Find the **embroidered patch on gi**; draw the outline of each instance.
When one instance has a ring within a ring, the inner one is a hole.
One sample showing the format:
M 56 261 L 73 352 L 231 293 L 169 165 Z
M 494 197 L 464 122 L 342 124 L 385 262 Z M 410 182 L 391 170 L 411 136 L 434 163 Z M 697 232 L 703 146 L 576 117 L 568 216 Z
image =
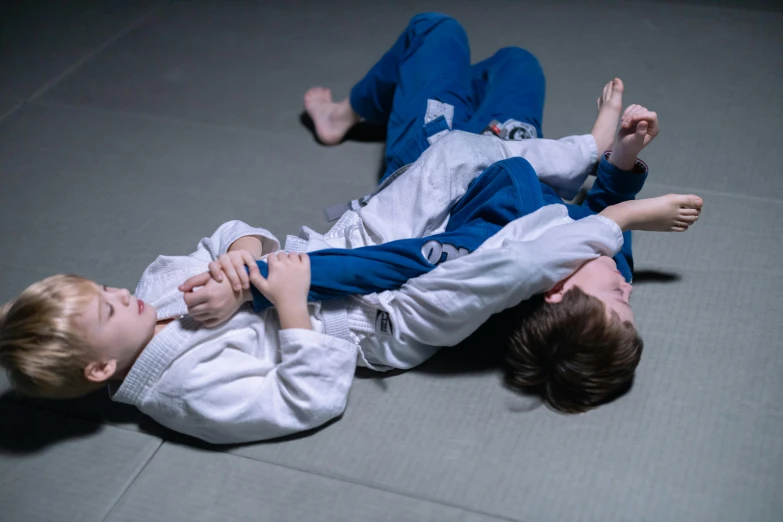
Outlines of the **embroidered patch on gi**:
M 444 116 L 447 122 L 449 129 L 451 129 L 454 115 L 454 106 L 432 99 L 428 99 L 426 112 L 424 122 L 426 124 L 434 120 L 440 116 Z
M 527 139 L 532 139 L 537 138 L 537 132 L 534 126 L 525 122 L 521 122 L 517 120 L 510 119 L 501 124 L 497 120 L 493 120 L 481 133 L 485 135 L 495 135 L 505 140 L 512 140 L 517 141 Z
M 375 326 L 376 332 L 383 335 L 392 336 L 393 332 L 392 322 L 388 313 L 380 310 L 378 310 L 376 315 Z
M 465 256 L 469 253 L 469 250 L 463 247 L 457 247 L 451 244 L 446 243 L 442 243 L 436 240 L 428 240 L 421 248 L 421 254 L 430 264 L 437 265 L 443 262 Z

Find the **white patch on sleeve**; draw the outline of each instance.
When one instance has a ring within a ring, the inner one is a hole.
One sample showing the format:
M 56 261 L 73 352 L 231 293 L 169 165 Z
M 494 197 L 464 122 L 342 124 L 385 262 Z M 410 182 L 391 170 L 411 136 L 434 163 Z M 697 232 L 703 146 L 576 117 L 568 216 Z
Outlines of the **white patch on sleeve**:
M 451 129 L 454 115 L 454 106 L 433 99 L 429 99 L 427 105 L 427 109 L 424 122 L 426 124 L 434 120 L 440 116 L 444 116 L 447 122 L 449 129 Z

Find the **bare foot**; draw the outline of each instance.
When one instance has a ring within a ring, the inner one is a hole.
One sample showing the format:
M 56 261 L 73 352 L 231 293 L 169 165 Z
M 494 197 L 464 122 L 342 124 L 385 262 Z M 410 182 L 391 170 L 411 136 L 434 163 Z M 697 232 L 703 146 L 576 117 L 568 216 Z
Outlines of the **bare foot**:
M 594 125 L 591 132 L 596 141 L 599 157 L 602 157 L 604 152 L 610 148 L 614 139 L 615 133 L 622 109 L 622 98 L 624 90 L 624 84 L 618 77 L 604 85 L 602 95 L 597 99 L 598 113 Z
M 310 88 L 305 94 L 304 103 L 306 111 L 313 120 L 317 137 L 324 145 L 334 145 L 340 142 L 351 127 L 361 119 L 353 110 L 348 99 L 338 102 L 333 102 L 331 90 L 319 87 Z
M 703 203 L 703 199 L 695 195 L 668 194 L 664 196 L 623 202 L 609 207 L 601 213 L 606 216 L 616 221 L 623 230 L 637 230 L 667 232 L 684 232 L 699 219 Z

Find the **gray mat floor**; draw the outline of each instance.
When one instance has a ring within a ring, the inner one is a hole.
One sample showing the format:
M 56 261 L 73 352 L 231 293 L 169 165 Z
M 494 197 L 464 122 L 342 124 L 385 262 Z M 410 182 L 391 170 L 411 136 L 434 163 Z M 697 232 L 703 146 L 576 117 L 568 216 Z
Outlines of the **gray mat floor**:
M 589 131 L 600 86 L 615 75 L 626 80 L 626 103 L 640 102 L 660 113 L 663 133 L 644 155 L 652 170 L 644 195 L 695 191 L 707 200 L 702 219 L 688 235 L 636 235 L 635 247 L 639 279 L 633 301 L 647 346 L 633 391 L 614 403 L 582 417 L 559 416 L 502 390 L 498 371 L 463 349 L 444 352 L 420 369 L 386 378 L 361 374 L 352 390 L 347 412 L 340 420 L 308 436 L 233 448 L 209 448 L 175 436 L 128 409 L 109 403 L 103 394 L 61 403 L 0 399 L 0 514 L 2 522 L 275 520 L 370 521 L 783 521 L 783 325 L 783 175 L 783 16 L 776 1 L 437 1 L 314 2 L 73 0 L 2 3 L 0 21 L 0 302 L 10 298 L 33 281 L 58 272 L 74 272 L 130 289 L 155 255 L 186 253 L 223 221 L 236 218 L 268 227 L 281 237 L 305 224 L 326 230 L 320 208 L 368 193 L 378 178 L 383 144 L 350 142 L 336 148 L 321 148 L 299 122 L 302 95 L 312 84 L 328 85 L 341 97 L 387 47 L 414 13 L 427 10 L 447 11 L 466 25 L 476 61 L 507 45 L 525 46 L 539 56 L 548 80 L 544 133 L 552 137 Z

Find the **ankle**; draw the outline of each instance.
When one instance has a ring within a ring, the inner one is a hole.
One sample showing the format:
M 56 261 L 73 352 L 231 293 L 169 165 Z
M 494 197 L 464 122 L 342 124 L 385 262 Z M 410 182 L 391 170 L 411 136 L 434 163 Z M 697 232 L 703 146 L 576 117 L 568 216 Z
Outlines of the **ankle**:
M 605 138 L 605 134 L 594 128 L 591 134 L 595 140 L 598 158 L 602 158 L 605 152 L 610 149 L 613 140 Z
M 359 121 L 360 117 L 353 109 L 348 98 L 336 103 L 337 112 L 342 119 L 349 120 L 355 123 Z
M 629 201 L 625 201 L 605 208 L 598 214 L 613 221 L 620 227 L 620 229 L 624 232 L 632 229 L 633 215 L 633 206 L 629 205 Z

